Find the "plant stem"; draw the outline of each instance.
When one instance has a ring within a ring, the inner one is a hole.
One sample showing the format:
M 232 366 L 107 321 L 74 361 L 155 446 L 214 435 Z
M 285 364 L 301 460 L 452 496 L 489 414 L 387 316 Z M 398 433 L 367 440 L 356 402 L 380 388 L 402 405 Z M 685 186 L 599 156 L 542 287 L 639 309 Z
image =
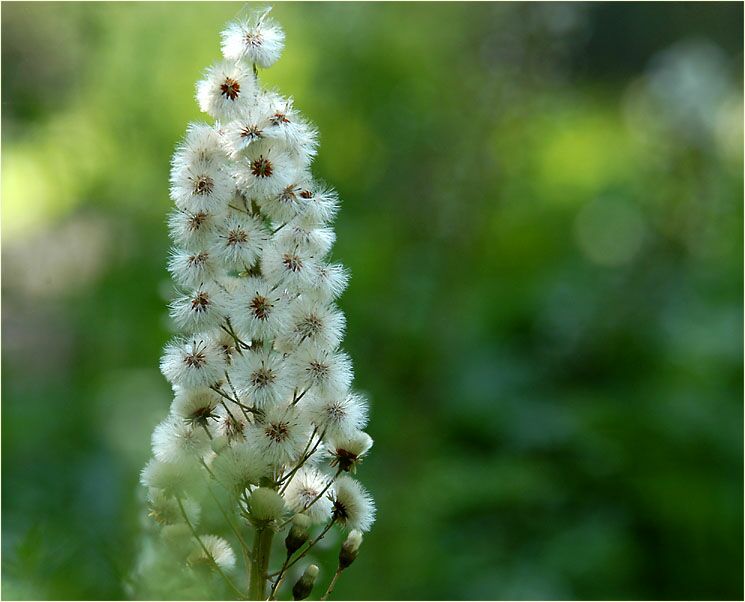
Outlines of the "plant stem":
M 278 586 L 279 582 L 283 575 L 290 568 L 300 560 L 321 540 L 336 521 L 336 518 L 332 518 L 322 531 L 310 544 L 305 544 L 306 548 L 299 548 L 303 551 L 291 561 L 288 558 L 282 568 L 278 571 L 269 575 L 269 577 L 278 576 L 274 590 Z
M 235 404 L 240 407 L 243 412 L 244 416 L 248 421 L 250 417 L 245 413 L 248 412 L 255 414 L 259 412 L 256 408 L 251 407 L 241 403 L 241 402 L 225 393 L 220 387 L 211 384 L 210 388 L 221 396 Z
M 271 528 L 264 527 L 257 528 L 254 543 L 252 558 L 252 565 L 249 586 L 249 599 L 254 600 L 266 600 L 266 590 L 267 570 L 274 532 Z
M 240 532 L 239 528 L 234 525 L 227 512 L 223 507 L 215 493 L 209 485 L 208 486 L 209 492 L 218 508 L 238 540 L 243 552 L 247 569 L 250 561 L 250 554 L 246 543 Z
M 326 601 L 330 595 L 333 591 L 335 585 L 338 579 L 341 574 L 342 570 L 341 568 L 337 568 L 332 580 L 323 596 L 319 599 L 322 601 Z
M 283 484 L 279 493 L 283 493 L 292 478 L 295 474 L 309 457 L 308 452 L 318 429 L 314 427 L 307 444 L 300 457 L 300 459 L 294 468 L 287 474 L 279 479 L 279 484 Z M 315 449 L 309 454 L 311 455 L 317 448 L 321 441 L 322 434 L 318 441 L 317 441 Z
M 277 578 L 274 582 L 270 590 L 270 595 L 268 600 L 275 600 L 277 592 L 285 576 L 285 571 L 290 560 L 292 554 L 288 554 L 279 571 L 277 571 Z
M 302 399 L 309 390 L 309 388 L 307 388 L 298 396 L 294 397 L 292 404 L 295 405 Z

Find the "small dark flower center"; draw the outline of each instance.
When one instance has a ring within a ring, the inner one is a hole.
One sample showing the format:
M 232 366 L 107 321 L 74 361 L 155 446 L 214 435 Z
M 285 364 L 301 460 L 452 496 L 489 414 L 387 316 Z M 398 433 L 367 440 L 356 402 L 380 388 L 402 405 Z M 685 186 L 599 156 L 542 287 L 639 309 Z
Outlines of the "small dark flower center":
M 266 435 L 274 442 L 280 443 L 287 439 L 289 435 L 289 428 L 287 423 L 283 422 L 276 423 L 270 423 L 266 425 L 265 430 Z
M 214 180 L 210 177 L 206 175 L 203 175 L 196 178 L 194 185 L 194 194 L 202 196 L 211 194 L 214 188 Z
M 288 271 L 295 272 L 299 272 L 303 267 L 303 263 L 299 256 L 292 254 L 288 253 L 283 255 L 282 263 Z
M 265 368 L 261 368 L 255 372 L 251 376 L 251 381 L 254 386 L 261 388 L 265 387 L 274 383 L 276 379 L 276 374 L 270 369 Z
M 261 33 L 257 31 L 250 31 L 245 34 L 244 39 L 246 45 L 252 47 L 258 47 L 262 45 L 263 41 L 263 37 Z
M 251 140 L 257 139 L 262 137 L 262 132 L 257 125 L 247 125 L 241 129 L 240 134 L 241 138 L 248 138 Z
M 338 465 L 342 470 L 348 472 L 354 469 L 357 463 L 360 461 L 357 455 L 347 450 L 341 448 L 337 448 L 334 453 L 334 456 L 330 464 L 332 466 Z
M 312 314 L 299 323 L 296 330 L 304 337 L 313 337 L 319 333 L 323 325 L 321 320 L 316 315 Z
M 202 427 L 207 426 L 209 419 L 216 417 L 213 411 L 213 408 L 209 406 L 204 406 L 194 410 L 186 420 L 193 425 L 197 425 Z
M 209 255 L 205 250 L 199 253 L 188 258 L 188 262 L 189 266 L 194 267 L 199 266 L 207 262 Z
M 285 113 L 278 111 L 270 118 L 270 122 L 274 125 L 278 125 L 284 123 L 288 123 L 291 121 L 287 117 Z
M 204 352 L 198 351 L 185 356 L 183 362 L 189 367 L 199 369 L 205 366 L 207 362 Z
M 273 306 L 267 298 L 257 294 L 250 302 L 249 307 L 257 319 L 266 320 Z
M 349 518 L 349 514 L 347 509 L 342 502 L 337 499 L 334 502 L 333 518 L 334 518 L 343 522 Z
M 191 309 L 197 313 L 202 313 L 206 311 L 211 302 L 210 301 L 208 293 L 203 291 L 199 291 L 194 297 L 191 301 Z
M 267 159 L 261 156 L 257 159 L 251 163 L 251 170 L 252 174 L 256 177 L 270 177 L 273 172 L 273 168 L 271 162 Z
M 315 361 L 311 361 L 309 364 L 309 371 L 311 372 L 314 379 L 321 380 L 327 378 L 329 371 L 329 366 L 325 364 Z
M 243 426 L 238 420 L 231 415 L 228 415 L 223 421 L 225 435 L 232 440 L 240 438 L 245 438 Z
M 313 194 L 311 191 L 307 190 L 303 190 L 300 194 L 301 197 L 305 199 L 309 199 L 312 198 Z
M 285 203 L 291 203 L 297 200 L 296 187 L 293 185 L 289 185 L 281 192 L 278 198 L 279 201 Z
M 235 80 L 227 76 L 224 81 L 220 86 L 221 94 L 233 102 L 238 96 L 240 91 L 240 84 Z
M 341 403 L 333 403 L 327 407 L 326 413 L 330 421 L 334 422 L 338 422 L 343 419 L 346 415 L 346 411 Z
M 189 218 L 188 226 L 189 230 L 193 232 L 197 230 L 204 224 L 208 217 L 206 213 L 202 212 L 198 212 Z
M 244 230 L 240 229 L 236 229 L 228 232 L 227 240 L 228 246 L 234 246 L 240 244 L 245 244 L 248 240 L 248 235 Z

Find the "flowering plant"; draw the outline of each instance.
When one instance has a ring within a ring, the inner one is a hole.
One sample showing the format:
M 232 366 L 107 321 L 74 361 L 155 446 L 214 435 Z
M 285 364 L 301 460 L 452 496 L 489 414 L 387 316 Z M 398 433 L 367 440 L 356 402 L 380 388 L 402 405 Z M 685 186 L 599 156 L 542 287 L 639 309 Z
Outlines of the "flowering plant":
M 373 524 L 375 507 L 368 493 L 352 475 L 373 444 L 364 430 L 368 414 L 366 398 L 352 391 L 352 360 L 340 349 L 346 318 L 334 303 L 348 283 L 348 270 L 326 259 L 336 237 L 330 224 L 339 209 L 336 192 L 314 179 L 309 168 L 318 148 L 317 132 L 288 99 L 259 86 L 258 68 L 268 68 L 278 59 L 284 45 L 284 33 L 268 16 L 268 10 L 229 24 L 222 33 L 223 60 L 209 68 L 197 86 L 196 97 L 200 107 L 215 123 L 192 123 L 173 157 L 171 173 L 171 197 L 176 206 L 167 220 L 174 245 L 168 267 L 180 293 L 170 305 L 170 315 L 182 334 L 166 345 L 160 368 L 174 389 L 170 415 L 155 428 L 152 438 L 153 457 L 142 471 L 150 515 L 159 527 L 158 561 L 165 555 L 182 563 L 181 579 L 210 573 L 223 580 L 236 597 L 273 600 L 294 568 L 335 525 L 349 532 L 340 550 L 338 567 L 323 599 L 329 594 L 341 572 L 355 559 L 363 534 Z M 311 563 L 291 589 L 294 600 L 309 596 L 320 569 Z M 276 570 L 269 569 L 275 535 L 285 533 L 283 558 Z M 238 574 L 235 549 L 239 549 L 246 569 Z

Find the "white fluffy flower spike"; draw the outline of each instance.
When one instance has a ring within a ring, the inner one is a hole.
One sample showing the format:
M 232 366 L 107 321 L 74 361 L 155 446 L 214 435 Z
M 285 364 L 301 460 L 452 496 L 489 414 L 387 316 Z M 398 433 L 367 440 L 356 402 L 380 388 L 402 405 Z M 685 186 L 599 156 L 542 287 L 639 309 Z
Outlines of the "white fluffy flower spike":
M 266 10 L 228 24 L 222 34 L 223 59 L 209 68 L 197 86 L 197 105 L 216 122 L 190 124 L 171 161 L 170 196 L 174 204 L 167 221 L 173 246 L 167 265 L 176 286 L 168 311 L 177 335 L 165 347 L 159 367 L 175 392 L 169 413 L 155 428 L 151 439 L 153 457 L 141 473 L 153 527 L 161 530 L 157 541 L 168 549 L 159 558 L 179 559 L 195 579 L 203 579 L 203 570 L 214 571 L 239 599 L 278 599 L 293 554 L 305 545 L 310 550 L 334 525 L 354 532 L 339 557 L 349 557 L 352 543 L 373 524 L 375 508 L 369 493 L 352 477 L 373 444 L 364 430 L 369 416 L 366 398 L 353 390 L 352 360 L 341 348 L 347 319 L 335 303 L 349 282 L 349 271 L 331 256 L 336 236 L 332 223 L 340 206 L 336 191 L 313 178 L 311 167 L 318 149 L 318 131 L 298 110 L 292 99 L 260 87 L 258 71 L 273 65 L 284 48 L 284 34 Z M 274 536 L 285 543 L 288 561 L 274 569 L 268 566 Z M 246 592 L 233 571 L 239 558 L 245 559 L 250 579 Z M 210 525 L 210 534 L 199 534 L 201 524 Z M 254 541 L 255 551 L 246 550 L 246 541 Z

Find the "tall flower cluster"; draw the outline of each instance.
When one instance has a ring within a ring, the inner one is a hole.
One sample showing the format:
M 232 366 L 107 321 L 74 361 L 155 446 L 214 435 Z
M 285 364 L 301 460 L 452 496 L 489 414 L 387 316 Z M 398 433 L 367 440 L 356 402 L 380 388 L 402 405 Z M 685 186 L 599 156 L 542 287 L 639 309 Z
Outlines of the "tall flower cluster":
M 285 34 L 264 12 L 229 24 L 222 33 L 222 60 L 208 69 L 196 89 L 197 103 L 215 123 L 191 123 L 172 160 L 170 195 L 175 207 L 167 220 L 173 245 L 168 267 L 179 293 L 170 305 L 170 315 L 182 334 L 166 345 L 160 366 L 174 393 L 169 415 L 155 428 L 152 437 L 153 457 L 142 471 L 150 517 L 160 526 L 160 537 L 191 571 L 207 570 L 224 580 L 235 596 L 253 599 L 275 598 L 291 569 L 335 525 L 349 532 L 340 551 L 340 562 L 330 588 L 357 552 L 362 533 L 370 529 L 376 512 L 370 495 L 352 475 L 373 443 L 365 431 L 369 409 L 365 398 L 352 390 L 352 361 L 341 348 L 346 319 L 335 303 L 348 284 L 348 270 L 328 258 L 336 235 L 330 225 L 340 205 L 335 191 L 313 178 L 310 167 L 318 148 L 317 130 L 298 112 L 292 100 L 259 86 L 258 69 L 270 67 L 281 55 Z M 293 587 L 293 597 L 310 595 L 319 570 L 311 564 Z M 201 523 L 209 506 L 219 508 L 226 536 L 214 532 Z M 281 566 L 269 569 L 273 537 L 285 531 Z M 239 571 L 237 558 L 243 558 L 246 571 Z

